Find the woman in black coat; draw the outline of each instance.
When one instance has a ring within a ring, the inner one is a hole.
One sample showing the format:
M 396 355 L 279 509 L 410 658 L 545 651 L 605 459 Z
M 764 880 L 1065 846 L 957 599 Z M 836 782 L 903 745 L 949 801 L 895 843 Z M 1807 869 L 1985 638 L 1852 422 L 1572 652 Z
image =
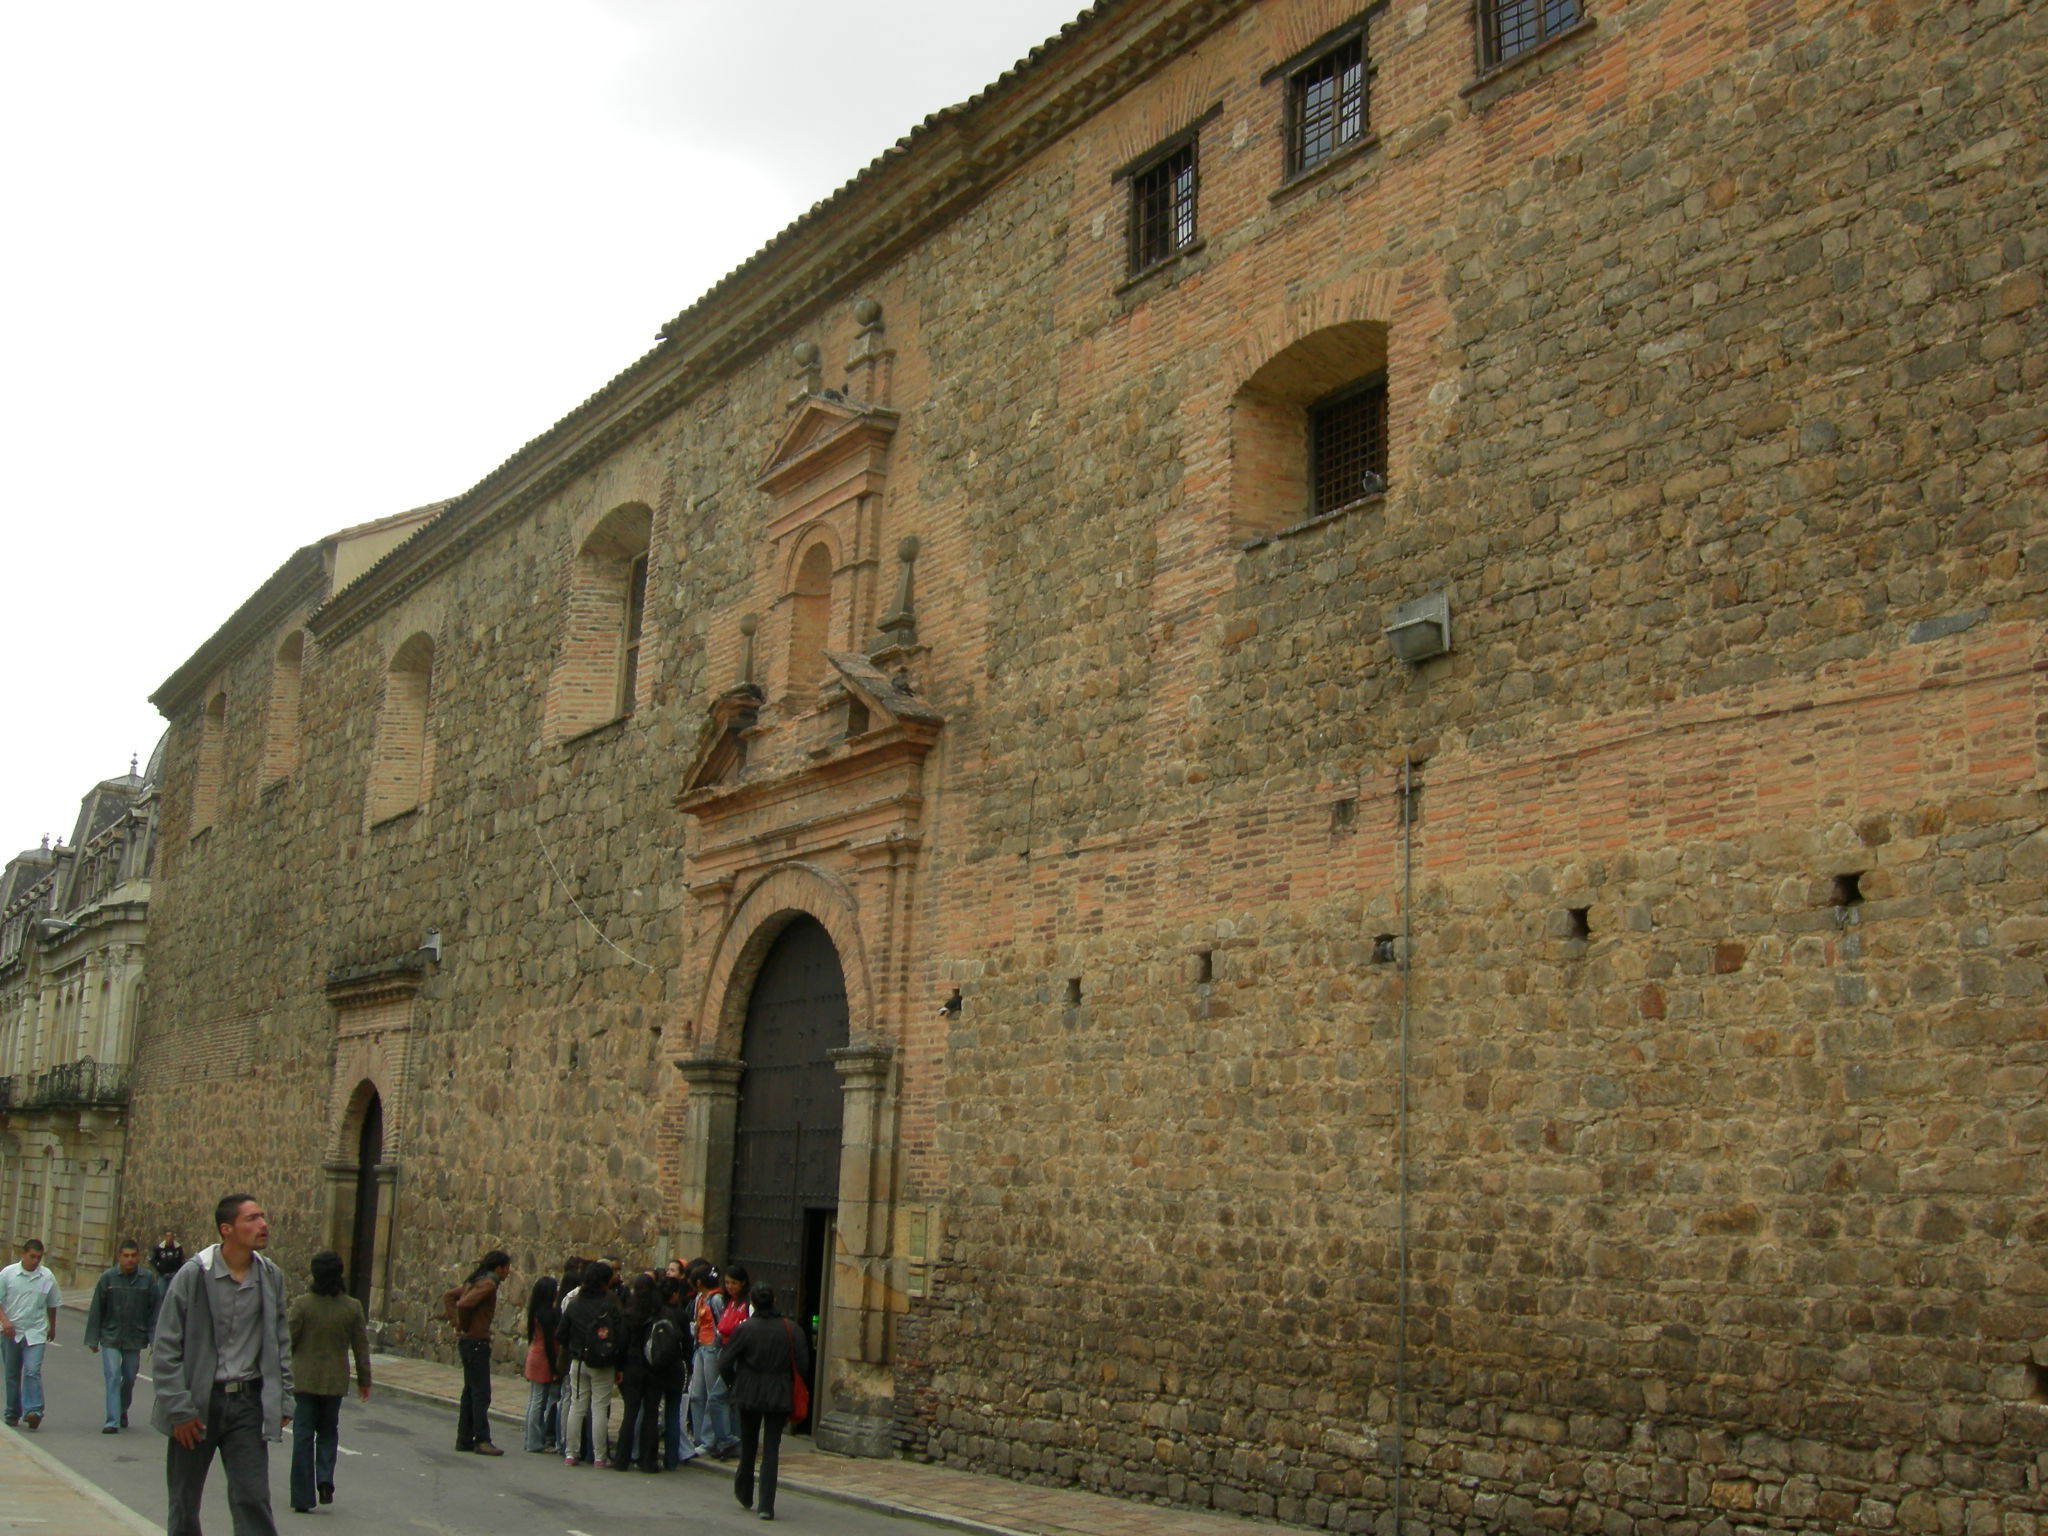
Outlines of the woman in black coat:
M 808 1385 L 810 1369 L 808 1341 L 803 1330 L 777 1313 L 774 1289 L 756 1284 L 752 1289 L 753 1316 L 739 1326 L 721 1352 L 718 1367 L 740 1419 L 740 1450 L 734 1492 L 742 1507 L 755 1507 L 755 1461 L 757 1446 L 760 1451 L 759 1513 L 763 1520 L 773 1520 L 780 1438 L 793 1407 L 792 1375 L 801 1375 Z
M 653 1373 L 645 1355 L 650 1328 L 660 1312 L 660 1298 L 654 1277 L 643 1272 L 630 1283 L 623 1309 L 624 1327 L 621 1384 L 623 1416 L 611 1466 L 623 1472 L 636 1463 L 645 1471 L 659 1471 L 658 1460 L 650 1461 L 648 1451 L 655 1441 L 653 1431 L 660 1400 L 660 1383 L 649 1380 Z

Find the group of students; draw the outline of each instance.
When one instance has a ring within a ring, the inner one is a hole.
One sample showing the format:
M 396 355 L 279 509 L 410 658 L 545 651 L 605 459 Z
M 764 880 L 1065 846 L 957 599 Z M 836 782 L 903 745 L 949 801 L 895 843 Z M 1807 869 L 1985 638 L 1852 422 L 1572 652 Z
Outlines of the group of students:
M 524 1315 L 525 1377 L 530 1386 L 522 1443 L 528 1452 L 561 1454 L 566 1467 L 589 1465 L 657 1473 L 700 1455 L 723 1459 L 737 1455 L 734 1496 L 763 1519 L 773 1519 L 780 1437 L 808 1383 L 810 1364 L 805 1330 L 779 1313 L 772 1287 L 751 1285 L 744 1267 L 731 1266 L 722 1276 L 708 1260 L 671 1261 L 664 1273 L 645 1271 L 627 1277 L 618 1261 L 570 1258 L 559 1278 L 544 1274 L 531 1287 Z M 623 1409 L 616 1436 L 607 1436 L 615 1389 Z M 488 1426 L 466 1418 L 457 1440 L 466 1432 L 487 1441 Z

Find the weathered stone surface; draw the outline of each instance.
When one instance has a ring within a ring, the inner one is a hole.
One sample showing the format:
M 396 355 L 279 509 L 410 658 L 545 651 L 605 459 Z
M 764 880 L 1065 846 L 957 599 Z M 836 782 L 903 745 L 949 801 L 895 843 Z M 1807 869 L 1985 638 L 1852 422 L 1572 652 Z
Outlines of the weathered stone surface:
M 362 1083 L 383 1094 L 395 1205 L 380 1318 L 395 1343 L 445 1349 L 426 1318 L 459 1263 L 503 1243 L 524 1279 L 569 1248 L 646 1258 L 717 1238 L 745 1000 L 774 924 L 800 910 L 828 924 L 848 975 L 849 1107 L 831 1333 L 839 1404 L 917 1456 L 1347 1530 L 1386 1530 L 1397 1486 L 1410 1532 L 1834 1530 L 2042 1518 L 2032 1348 L 2048 1317 L 2036 1211 L 2048 1057 L 2041 951 L 2047 317 L 2039 300 L 2048 11 L 2020 5 L 1602 3 L 1582 40 L 1471 93 L 1467 7 L 1389 7 L 1371 25 L 1378 145 L 1281 190 L 1282 87 L 1263 74 L 1347 18 L 1321 5 L 1115 7 L 1010 92 L 1050 91 L 1176 12 L 1187 34 L 969 197 L 879 248 L 871 182 L 799 229 L 626 378 L 351 589 L 198 657 L 177 697 L 130 1211 L 145 1229 L 241 1184 L 263 1189 L 290 1265 L 333 1236 Z M 1377 336 L 1392 434 L 1386 493 L 1316 517 L 1251 468 L 1274 410 L 1247 384 L 1359 352 Z M 648 509 L 647 623 L 632 714 L 569 737 L 548 726 L 592 530 L 627 507 Z M 1115 170 L 1220 102 L 1202 137 L 1202 250 L 1132 283 Z M 431 787 L 415 811 L 365 824 L 392 660 L 432 637 Z M 280 636 L 306 624 L 303 762 L 264 788 L 260 720 Z M 1454 649 L 1414 669 L 1390 659 L 1379 630 L 1400 601 L 1449 592 Z M 228 700 L 215 824 L 193 828 L 206 697 Z M 445 948 L 413 987 L 366 993 L 350 971 L 410 953 L 433 928 Z M 769 278 L 809 243 L 840 267 L 800 304 Z M 916 535 L 915 620 L 875 636 Z M 887 163 L 905 177 L 950 151 L 952 127 Z M 823 396 L 821 362 L 846 356 L 851 400 Z M 790 340 L 818 338 L 791 411 Z

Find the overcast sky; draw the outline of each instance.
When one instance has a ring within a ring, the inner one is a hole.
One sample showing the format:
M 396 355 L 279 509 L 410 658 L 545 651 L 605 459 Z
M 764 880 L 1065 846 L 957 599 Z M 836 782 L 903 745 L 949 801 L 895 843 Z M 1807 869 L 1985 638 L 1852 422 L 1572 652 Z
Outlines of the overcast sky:
M 1080 12 L 1081 0 L 431 0 L 326 7 L 227 0 L 0 6 L 0 230 L 0 413 L 9 659 L 0 688 L 8 745 L 0 757 L 0 857 L 70 834 L 82 794 L 148 754 L 164 726 L 146 698 L 293 549 L 330 532 L 464 490 L 651 346 L 658 327 L 929 113 L 973 94 Z

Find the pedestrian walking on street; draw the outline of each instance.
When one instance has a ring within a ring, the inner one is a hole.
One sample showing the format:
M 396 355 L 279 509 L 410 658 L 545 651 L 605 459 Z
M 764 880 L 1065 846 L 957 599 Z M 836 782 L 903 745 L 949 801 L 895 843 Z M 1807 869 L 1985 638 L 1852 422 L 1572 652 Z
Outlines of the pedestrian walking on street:
M 104 1434 L 115 1434 L 128 1427 L 135 1380 L 139 1372 L 141 1353 L 151 1342 L 162 1294 L 159 1278 L 141 1268 L 139 1244 L 131 1240 L 120 1243 L 116 1263 L 100 1276 L 89 1303 L 84 1328 L 86 1348 L 100 1357 L 105 1394 Z
M 756 1508 L 756 1455 L 759 1451 L 758 1514 L 762 1520 L 773 1520 L 781 1434 L 794 1409 L 795 1381 L 799 1376 L 808 1383 L 810 1366 L 807 1336 L 789 1320 L 777 1314 L 774 1289 L 765 1285 L 752 1289 L 752 1315 L 735 1329 L 720 1355 L 719 1374 L 731 1387 L 731 1400 L 739 1416 L 739 1460 L 734 1483 L 735 1497 L 744 1508 Z
M 310 1261 L 310 1289 L 292 1300 L 287 1316 L 294 1371 L 295 1397 L 289 1507 L 300 1514 L 334 1501 L 340 1412 L 349 1384 L 351 1354 L 359 1400 L 369 1401 L 372 1381 L 366 1320 L 360 1303 L 344 1291 L 342 1258 L 332 1251 L 321 1251 Z
M 149 1263 L 161 1286 L 167 1285 L 171 1278 L 185 1262 L 186 1255 L 173 1230 L 166 1228 L 159 1242 L 150 1252 Z
M 453 1304 L 464 1383 L 459 1409 L 456 1450 L 490 1456 L 502 1456 L 502 1450 L 493 1444 L 488 1416 L 491 1399 L 491 1337 L 499 1286 L 507 1279 L 511 1266 L 510 1256 L 502 1250 L 493 1250 L 483 1256 Z
M 544 1274 L 533 1284 L 525 1312 L 526 1354 L 522 1372 L 530 1387 L 524 1426 L 523 1449 L 529 1452 L 552 1452 L 558 1450 L 563 1364 L 556 1332 L 559 1321 L 558 1280 L 551 1274 Z
M 283 1276 L 263 1252 L 270 1236 L 264 1210 L 252 1195 L 238 1193 L 221 1199 L 214 1213 L 219 1241 L 187 1261 L 171 1279 L 159 1311 L 152 1353 L 153 1425 L 168 1436 L 166 1471 L 169 1505 L 166 1536 L 201 1536 L 200 1507 L 205 1483 L 216 1451 L 224 1467 L 235 1536 L 275 1536 L 268 1481 L 268 1442 L 280 1440 L 294 1386 Z
M 41 1424 L 45 1407 L 41 1362 L 62 1298 L 53 1276 L 43 1265 L 44 1244 L 32 1237 L 23 1244 L 20 1261 L 0 1269 L 0 1366 L 5 1376 L 5 1424 L 34 1430 Z
M 564 1305 L 557 1335 L 570 1361 L 562 1435 L 565 1464 L 576 1467 L 581 1435 L 587 1426 L 592 1442 L 586 1456 L 594 1464 L 602 1464 L 607 1454 L 606 1433 L 611 1397 L 622 1357 L 623 1316 L 618 1302 L 610 1293 L 611 1269 L 601 1260 L 588 1265 L 576 1292 Z

